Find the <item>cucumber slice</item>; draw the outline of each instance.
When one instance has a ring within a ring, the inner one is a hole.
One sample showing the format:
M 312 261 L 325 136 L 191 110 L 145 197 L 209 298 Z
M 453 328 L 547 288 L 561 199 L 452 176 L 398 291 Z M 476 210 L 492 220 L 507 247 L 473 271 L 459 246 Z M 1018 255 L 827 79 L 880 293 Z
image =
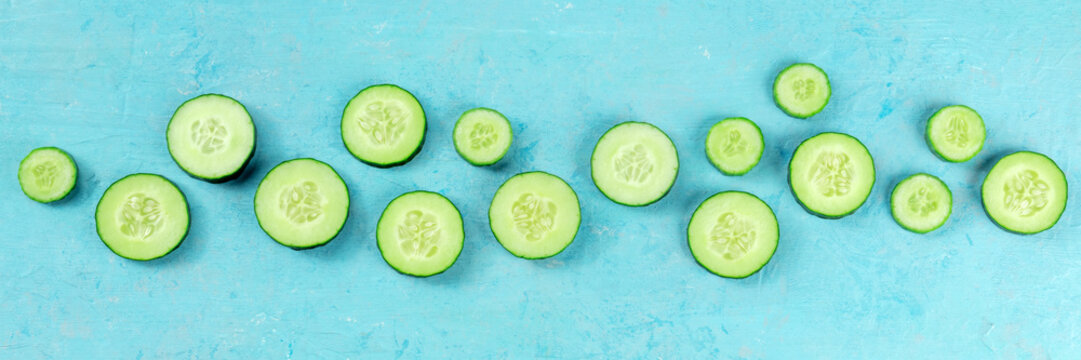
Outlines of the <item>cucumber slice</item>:
M 574 190 L 562 179 L 549 173 L 536 171 L 521 173 L 511 177 L 498 188 L 493 198 L 488 214 L 491 230 L 498 241 L 507 251 L 518 257 L 528 259 L 538 259 L 551 257 L 560 253 L 575 239 L 581 221 L 579 200 Z
M 809 63 L 798 63 L 789 66 L 780 72 L 774 81 L 773 93 L 774 99 L 779 108 L 790 116 L 798 118 L 808 118 L 820 112 L 827 104 L 831 95 L 831 86 L 827 75 L 821 68 Z
M 432 276 L 443 272 L 453 265 L 461 252 L 464 242 L 464 229 L 461 214 L 451 201 L 440 194 L 426 191 L 413 191 L 399 196 L 389 203 L 379 219 L 376 232 L 377 243 L 380 253 L 387 264 L 402 274 L 420 277 Z
M 48 203 L 62 199 L 68 195 L 75 185 L 77 178 L 77 166 L 68 153 L 56 147 L 43 147 L 32 150 L 19 164 L 18 177 L 21 188 L 25 195 L 35 201 L 42 203 Z
M 343 112 L 341 124 L 342 137 L 346 147 L 356 158 L 370 165 L 383 168 L 401 165 L 412 159 L 421 149 L 426 134 L 426 117 L 421 105 L 411 93 L 395 85 L 383 84 L 368 87 L 362 90 L 349 101 Z
M 95 218 L 97 233 L 105 245 L 116 254 L 127 259 L 144 261 L 163 257 L 178 247 L 187 235 L 190 226 L 189 207 L 184 194 L 169 180 L 159 175 L 139 173 L 126 176 L 115 182 L 104 192 L 96 208 Z
M 891 211 L 894 219 L 903 229 L 922 234 L 932 231 L 942 226 L 952 213 L 952 194 L 947 185 L 938 178 L 932 175 L 924 173 L 917 173 L 906 178 L 896 185 L 891 194 Z
M 1064 211 L 1068 196 L 1067 181 L 1063 172 L 1054 161 L 1042 154 L 1028 151 L 1019 151 L 1003 157 L 991 169 L 982 184 L 982 200 L 985 211 L 996 224 L 1006 230 L 1021 234 L 1035 234 L 1053 227 L 1058 221 Z
M 689 247 L 696 261 L 703 267 L 712 273 L 727 278 L 745 278 L 760 270 L 772 257 L 778 245 L 779 229 L 775 215 L 770 207 L 757 197 L 749 193 L 738 191 L 728 191 L 715 194 L 702 202 L 694 212 L 688 225 L 687 235 Z
M 341 231 L 348 215 L 349 203 L 349 195 L 347 187 L 339 175 L 330 165 L 314 159 L 304 158 L 282 162 L 269 171 L 259 184 L 254 199 L 254 210 L 260 226 L 267 235 L 282 245 L 298 250 L 309 249 L 324 245 L 333 239 Z
M 594 183 L 605 196 L 616 203 L 629 206 L 646 206 L 659 200 L 667 194 L 674 183 L 678 173 L 679 163 L 677 151 L 672 141 L 663 131 L 651 124 L 640 122 L 625 122 L 616 125 L 603 134 L 594 148 L 591 159 L 591 175 Z
M 804 209 L 813 214 L 825 218 L 839 218 L 849 215 L 861 206 L 867 200 L 875 181 L 875 171 L 873 159 L 863 144 L 855 138 L 846 134 L 825 132 L 807 139 L 798 146 L 790 160 L 788 181 L 797 200 Z
M 485 166 L 494 164 L 504 157 L 512 142 L 513 134 L 509 121 L 500 113 L 494 110 L 486 108 L 476 108 L 467 111 L 460 116 L 455 125 L 453 132 L 453 141 L 456 150 L 461 157 L 471 164 L 477 166 Z
M 706 140 L 706 153 L 710 161 L 718 170 L 727 175 L 742 175 L 750 171 L 759 161 L 764 149 L 764 141 L 760 130 L 755 123 L 745 118 L 740 117 L 725 119 L 713 125 L 709 131 Z
M 167 126 L 166 137 L 169 153 L 178 166 L 192 177 L 213 183 L 221 183 L 237 178 L 243 171 L 253 156 L 256 144 L 256 130 L 250 115 L 242 104 L 230 97 L 217 94 L 204 94 L 188 100 L 178 107 Z
M 926 130 L 926 139 L 933 152 L 942 159 L 952 162 L 963 162 L 972 158 L 980 152 L 985 142 L 986 132 L 983 120 L 975 110 L 963 105 L 952 105 L 940 109 L 928 120 Z

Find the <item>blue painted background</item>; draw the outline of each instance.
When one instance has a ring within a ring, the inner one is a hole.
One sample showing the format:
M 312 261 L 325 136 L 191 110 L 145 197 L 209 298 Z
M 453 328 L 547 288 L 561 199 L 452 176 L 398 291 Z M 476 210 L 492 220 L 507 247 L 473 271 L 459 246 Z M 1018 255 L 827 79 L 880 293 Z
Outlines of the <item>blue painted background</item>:
M 1071 184 L 1080 189 L 1081 3 L 1032 1 L 995 4 L 912 1 L 793 3 L 652 2 L 635 6 L 623 1 L 289 3 L 250 5 L 248 1 L 173 3 L 146 1 L 104 4 L 9 0 L 0 6 L 0 219 L 0 358 L 239 358 L 486 357 L 705 358 L 879 357 L 1068 358 L 1081 355 L 1081 201 L 1071 200 L 1058 226 L 1035 236 L 1011 235 L 995 227 L 982 212 L 977 186 L 996 157 L 1021 148 L 1046 153 L 1063 167 Z M 258 227 L 250 203 L 259 179 L 276 163 L 296 157 L 316 157 L 340 171 L 352 192 L 351 214 L 341 235 L 327 246 L 297 253 L 273 242 Z M 117 258 L 97 239 L 91 213 L 107 185 L 132 172 L 156 172 L 176 181 L 191 202 L 192 232 L 180 248 L 164 259 L 142 263 Z M 499 246 L 487 228 L 486 210 L 496 187 L 513 173 L 541 169 L 565 178 L 582 198 L 583 224 L 576 241 L 562 254 L 542 262 L 516 259 Z M 169 159 L 163 131 L 180 102 L 207 91 L 228 94 L 246 104 L 258 126 L 259 146 L 249 173 L 237 181 L 217 186 L 189 178 Z M 684 229 L 694 207 L 712 193 L 730 189 L 750 190 L 777 212 L 783 236 L 773 261 L 751 278 L 732 281 L 711 275 L 694 262 L 685 243 Z M 425 280 L 398 275 L 380 259 L 373 236 L 377 216 L 393 197 L 416 188 L 442 192 L 464 212 L 467 238 L 461 258 L 447 273 Z M 863 140 L 876 160 L 878 182 L 868 202 L 852 216 L 832 221 L 815 218 L 798 207 L 785 183 L 785 164 L 799 141 L 821 131 L 844 131 Z M 647 208 L 624 208 L 605 199 L 589 180 L 589 153 L 602 131 L 625 119 L 654 122 L 674 139 L 681 156 L 681 172 L 670 196 Z M 429 116 L 429 136 L 420 155 L 403 167 L 379 170 L 362 164 L 345 151 L 338 129 L 342 107 L 360 88 L 380 82 L 397 83 L 416 94 Z M 941 176 L 954 191 L 955 209 L 946 227 L 922 237 L 902 230 L 889 217 L 887 193 L 898 180 L 918 170 Z M 478 105 L 499 109 L 513 121 L 516 139 L 507 157 L 495 168 L 470 167 L 454 152 L 449 133 L 459 113 Z M 925 120 L 937 107 L 965 103 L 981 112 L 990 130 L 984 151 L 968 163 L 948 164 L 933 157 L 921 137 Z M 709 125 L 726 116 L 749 116 L 763 129 L 768 145 L 760 165 L 744 177 L 724 177 L 707 162 L 702 145 Z M 59 145 L 73 155 L 80 168 L 79 183 L 70 199 L 47 206 L 33 202 L 19 192 L 16 164 L 32 147 Z M 808 121 L 786 117 L 772 102 L 770 87 L 777 71 L 795 61 L 812 61 L 830 73 L 834 96 L 824 111 Z

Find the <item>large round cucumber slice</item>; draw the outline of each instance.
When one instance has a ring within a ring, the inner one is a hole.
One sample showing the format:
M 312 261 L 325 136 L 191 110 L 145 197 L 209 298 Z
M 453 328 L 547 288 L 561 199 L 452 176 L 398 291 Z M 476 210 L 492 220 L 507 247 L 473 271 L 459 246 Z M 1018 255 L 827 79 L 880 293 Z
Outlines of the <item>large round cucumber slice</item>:
M 777 248 L 779 236 L 779 228 L 775 215 L 770 207 L 754 195 L 738 191 L 720 192 L 703 201 L 694 212 L 688 225 L 687 235 L 689 248 L 697 262 L 707 270 L 719 276 L 730 278 L 744 278 L 752 275 L 768 263 Z
M 453 140 L 455 148 L 461 157 L 471 164 L 477 166 L 485 166 L 494 164 L 504 157 L 512 142 L 513 134 L 509 121 L 500 113 L 494 110 L 486 108 L 475 108 L 462 114 L 456 123 L 453 132 Z
M 798 146 L 789 163 L 789 179 L 790 186 L 798 202 L 810 213 L 825 218 L 840 218 L 852 213 L 864 203 L 869 195 L 875 181 L 875 170 L 873 160 L 866 148 L 859 140 L 846 134 L 826 132 L 807 139 Z
M 187 173 L 193 177 L 213 183 L 221 183 L 238 177 L 252 158 L 256 144 L 256 132 L 254 124 L 245 107 L 237 101 L 227 96 L 216 94 L 204 94 L 186 101 L 176 110 L 167 127 L 166 138 L 170 154 L 176 163 Z
M 822 69 L 812 64 L 806 63 L 798 63 L 789 66 L 780 72 L 774 81 L 773 94 L 777 106 L 790 116 L 798 118 L 808 118 L 820 112 L 827 104 L 831 95 L 831 88 L 828 77 Z
M 103 194 L 96 208 L 95 218 L 98 235 L 105 245 L 117 255 L 131 260 L 152 260 L 166 255 L 178 247 L 187 235 L 190 223 L 188 204 L 184 195 L 174 184 L 162 176 L 153 174 L 131 174 L 113 183 Z
M 62 199 L 68 195 L 76 183 L 78 170 L 76 164 L 66 152 L 56 147 L 43 147 L 32 150 L 19 164 L 18 177 L 21 188 L 25 195 L 31 199 L 43 203 L 48 203 Z
M 395 85 L 383 84 L 368 87 L 362 90 L 349 101 L 343 112 L 341 124 L 342 137 L 346 147 L 354 156 L 363 162 L 378 167 L 391 167 L 404 164 L 413 158 L 419 151 L 422 146 L 426 131 L 426 117 L 421 105 L 411 93 Z
M 325 163 L 314 159 L 304 158 L 282 162 L 269 171 L 259 184 L 254 199 L 254 210 L 260 226 L 272 239 L 285 246 L 298 250 L 314 248 L 328 243 L 340 232 L 348 216 L 349 202 L 349 195 L 347 187 L 336 171 Z
M 748 172 L 760 161 L 764 148 L 764 141 L 761 131 L 755 123 L 745 118 L 729 118 L 721 121 L 712 126 L 707 135 L 705 147 L 708 159 L 718 170 L 727 175 L 742 175 Z
M 671 139 L 660 129 L 650 124 L 641 122 L 625 122 L 616 125 L 603 134 L 593 151 L 591 159 L 591 174 L 594 183 L 605 196 L 617 203 L 629 206 L 643 206 L 651 204 L 663 198 L 669 191 L 674 183 L 678 173 L 679 163 L 677 151 Z
M 1068 196 L 1067 180 L 1063 172 L 1054 161 L 1042 154 L 1026 151 L 1019 151 L 1003 157 L 992 168 L 986 177 L 981 188 L 983 206 L 988 215 L 996 224 L 1009 231 L 1021 234 L 1035 234 L 1048 229 L 1055 225 L 1064 211 Z
M 928 120 L 926 130 L 926 139 L 933 152 L 941 158 L 951 162 L 963 162 L 969 160 L 979 153 L 985 142 L 986 132 L 983 120 L 975 110 L 963 105 L 952 105 L 940 109 Z
M 537 259 L 550 257 L 560 253 L 575 239 L 581 221 L 579 200 L 573 189 L 559 177 L 545 172 L 524 172 L 516 175 L 507 180 L 495 193 L 489 211 L 489 220 L 491 229 L 495 237 L 506 250 L 517 257 L 528 259 Z
M 952 211 L 952 194 L 946 184 L 936 177 L 925 173 L 920 173 L 909 176 L 896 185 L 891 194 L 891 213 L 896 222 L 903 228 L 918 233 L 926 233 L 941 227 L 948 219 Z
M 402 274 L 420 277 L 432 276 L 443 272 L 453 265 L 461 252 L 464 242 L 464 229 L 461 214 L 451 201 L 440 194 L 426 191 L 414 191 L 399 196 L 389 203 L 379 219 L 376 232 L 377 244 L 381 254 L 387 264 Z

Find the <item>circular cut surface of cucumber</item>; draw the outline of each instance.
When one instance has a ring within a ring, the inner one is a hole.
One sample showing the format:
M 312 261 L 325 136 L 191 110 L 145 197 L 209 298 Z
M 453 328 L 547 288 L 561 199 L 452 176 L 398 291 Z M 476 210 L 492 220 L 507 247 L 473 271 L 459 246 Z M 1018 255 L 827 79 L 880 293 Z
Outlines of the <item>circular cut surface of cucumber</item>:
M 625 122 L 615 126 L 602 135 L 594 149 L 591 159 L 591 173 L 594 183 L 605 196 L 617 203 L 629 206 L 643 206 L 651 204 L 661 199 L 669 192 L 677 177 L 679 165 L 678 155 L 675 146 L 666 134 L 651 124 L 639 122 Z
M 952 162 L 961 162 L 969 160 L 980 152 L 985 142 L 986 132 L 983 120 L 975 110 L 963 105 L 955 105 L 945 107 L 937 111 L 928 121 L 926 131 L 926 139 L 933 152 L 942 159 Z
M 559 177 L 543 172 L 528 172 L 515 175 L 506 181 L 495 193 L 489 211 L 489 221 L 491 229 L 497 240 L 507 251 L 516 256 L 527 259 L 535 259 L 551 257 L 561 252 L 574 240 L 581 222 L 580 205 L 577 195 L 571 187 Z
M 903 228 L 918 233 L 926 233 L 941 227 L 948 219 L 952 211 L 952 194 L 946 184 L 935 176 L 923 173 L 909 176 L 896 185 L 891 194 L 891 213 L 896 222 Z
M 162 257 L 177 248 L 187 235 L 190 223 L 188 204 L 184 195 L 174 184 L 162 176 L 153 174 L 131 174 L 113 183 L 103 194 L 96 208 L 95 217 L 97 231 L 100 238 L 114 253 L 122 257 L 134 260 L 150 260 Z
M 716 194 L 705 200 L 694 212 L 688 225 L 687 235 L 689 248 L 697 262 L 709 271 L 719 276 L 731 278 L 745 278 L 755 273 L 769 262 L 778 245 L 779 229 L 775 215 L 770 207 L 754 195 L 737 191 L 728 191 Z
M 500 113 L 494 110 L 486 108 L 477 108 L 464 112 L 456 122 L 453 132 L 453 142 L 456 150 L 463 159 L 475 166 L 485 166 L 494 164 L 504 157 L 512 142 L 513 134 L 509 121 Z
M 828 77 L 822 69 L 812 64 L 806 63 L 798 63 L 790 66 L 781 71 L 776 78 L 773 89 L 774 99 L 779 108 L 792 117 L 801 118 L 808 118 L 818 113 L 826 106 L 831 96 L 831 88 Z
M 789 183 L 795 197 L 804 208 L 813 214 L 825 218 L 840 218 L 852 213 L 866 201 L 875 181 L 875 172 L 873 160 L 866 148 L 859 140 L 846 134 L 826 132 L 812 137 L 802 142 L 795 151 L 789 163 Z
M 755 123 L 745 118 L 729 118 L 721 121 L 712 126 L 707 135 L 706 142 L 706 149 L 707 157 L 716 168 L 726 175 L 741 175 L 747 173 L 760 161 L 764 148 L 764 141 L 761 131 Z
M 254 202 L 254 210 L 260 226 L 270 237 L 280 244 L 297 250 L 318 247 L 329 242 L 340 232 L 348 216 L 349 200 L 348 189 L 336 171 L 327 164 L 317 160 L 304 158 L 285 161 L 271 169 L 261 181 L 256 191 Z
M 1021 234 L 1035 234 L 1048 229 L 1056 224 L 1064 211 L 1068 196 L 1068 185 L 1064 174 L 1054 161 L 1042 154 L 1026 151 L 1019 151 L 1003 157 L 992 168 L 983 182 L 981 189 L 983 206 L 989 217 L 999 226 L 1009 231 Z
M 354 156 L 363 162 L 376 167 L 391 167 L 406 163 L 418 153 L 423 143 L 426 130 L 426 117 L 421 105 L 411 93 L 395 85 L 384 84 L 371 86 L 362 90 L 349 101 L 343 112 L 341 123 L 342 137 L 346 147 Z
M 19 164 L 18 177 L 21 188 L 25 195 L 31 199 L 43 203 L 48 203 L 62 199 L 68 195 L 75 185 L 77 177 L 77 166 L 69 155 L 64 151 L 55 147 L 43 147 L 32 150 Z
M 403 274 L 420 277 L 432 276 L 443 272 L 452 266 L 460 254 L 464 243 L 464 229 L 461 214 L 451 201 L 440 194 L 426 191 L 415 191 L 401 195 L 390 202 L 380 217 L 377 226 L 376 235 L 378 248 L 384 260 L 397 271 Z
M 237 101 L 227 96 L 215 94 L 205 94 L 186 101 L 176 110 L 167 127 L 166 138 L 170 154 L 179 167 L 193 177 L 213 183 L 224 182 L 238 177 L 249 162 L 254 153 L 256 138 L 254 123 L 245 107 Z

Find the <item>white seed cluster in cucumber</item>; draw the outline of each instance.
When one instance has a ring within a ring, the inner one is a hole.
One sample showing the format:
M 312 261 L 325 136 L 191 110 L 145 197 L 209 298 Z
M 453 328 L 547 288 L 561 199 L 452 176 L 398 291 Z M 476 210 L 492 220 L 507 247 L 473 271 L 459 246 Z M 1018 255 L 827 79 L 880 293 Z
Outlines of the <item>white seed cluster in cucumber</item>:
M 575 238 L 581 221 L 579 200 L 575 192 L 567 183 L 557 176 L 542 172 L 527 172 L 515 175 L 506 181 L 495 193 L 489 211 L 489 223 L 494 236 L 507 251 L 516 256 L 528 259 L 535 259 L 551 257 L 563 251 Z
M 672 187 L 678 174 L 679 162 L 677 151 L 671 139 L 660 129 L 650 124 L 641 122 L 624 122 L 613 127 L 603 134 L 594 149 L 591 159 L 591 173 L 594 183 L 603 194 L 614 202 L 629 206 L 643 206 L 651 204 L 664 197 Z
M 764 148 L 764 141 L 761 131 L 755 123 L 745 118 L 729 118 L 721 121 L 712 126 L 707 135 L 705 149 L 710 162 L 719 170 L 726 175 L 741 175 L 747 173 L 760 161 Z
M 103 194 L 96 208 L 95 219 L 97 231 L 100 238 L 114 253 L 122 257 L 134 260 L 150 260 L 162 257 L 177 248 L 187 235 L 190 223 L 188 204 L 184 195 L 174 184 L 160 175 L 150 174 L 133 174 L 116 181 Z
M 729 191 L 716 194 L 705 200 L 694 212 L 688 225 L 687 235 L 689 248 L 697 262 L 709 271 L 719 276 L 731 278 L 743 278 L 752 275 L 768 263 L 777 248 L 779 236 L 779 227 L 773 210 L 757 197 L 748 193 L 736 191 Z
M 831 88 L 828 77 L 822 69 L 812 64 L 806 63 L 798 63 L 790 66 L 781 71 L 775 79 L 773 90 L 774 99 L 779 108 L 790 116 L 798 118 L 808 118 L 822 111 L 827 104 L 831 96 Z
M 215 94 L 205 94 L 186 101 L 176 111 L 168 124 L 166 138 L 170 154 L 179 167 L 193 177 L 215 183 L 227 181 L 236 178 L 244 169 L 253 155 L 256 143 L 256 135 L 253 121 L 244 106 L 237 101 L 227 96 Z
M 896 185 L 891 194 L 891 213 L 896 222 L 905 229 L 918 233 L 926 233 L 941 227 L 948 219 L 952 211 L 952 194 L 946 184 L 935 176 L 923 173 L 909 176 Z
M 926 129 L 926 139 L 933 152 L 943 159 L 952 162 L 961 162 L 969 160 L 979 153 L 985 142 L 986 132 L 983 120 L 975 110 L 963 105 L 951 105 L 938 110 L 928 121 Z
M 456 150 L 460 156 L 472 165 L 481 166 L 492 165 L 504 157 L 512 142 L 513 134 L 510 124 L 506 117 L 494 110 L 486 108 L 476 108 L 467 111 L 460 116 L 453 130 L 453 142 Z
M 384 84 L 371 86 L 362 90 L 349 101 L 343 112 L 341 123 L 342 137 L 346 147 L 356 158 L 368 164 L 378 167 L 390 167 L 406 163 L 415 156 L 422 146 L 426 131 L 426 117 L 421 105 L 411 93 L 395 85 Z
M 457 208 L 445 197 L 438 193 L 423 191 L 415 191 L 401 195 L 390 202 L 380 217 L 376 231 L 377 245 L 384 260 L 393 268 L 403 274 L 421 277 L 432 276 L 443 272 L 454 264 L 464 245 L 464 229 L 461 215 Z
M 272 168 L 259 184 L 254 199 L 254 209 L 260 227 L 275 241 L 285 246 L 295 249 L 305 249 L 317 247 L 328 243 L 340 232 L 348 216 L 349 196 L 347 187 L 335 170 L 321 161 L 306 158 L 286 161 Z
M 981 187 L 982 199 L 985 210 L 990 218 L 1001 227 L 1012 232 L 1023 234 L 1035 234 L 1048 229 L 1055 225 L 1064 211 L 1068 195 L 1068 188 L 1065 175 L 1054 161 L 1042 154 L 1026 151 L 1019 151 L 1003 157 L 990 170 Z
M 826 132 L 812 137 L 802 142 L 795 151 L 789 163 L 789 182 L 794 195 L 801 205 L 812 214 L 826 218 L 840 218 L 852 213 L 866 201 L 875 181 L 875 170 L 871 155 L 860 141 L 846 134 Z
M 76 165 L 70 156 L 64 151 L 55 147 L 43 147 L 32 150 L 19 164 L 18 177 L 21 188 L 25 195 L 31 199 L 43 203 L 48 203 L 62 199 L 68 195 L 75 185 L 78 171 Z

